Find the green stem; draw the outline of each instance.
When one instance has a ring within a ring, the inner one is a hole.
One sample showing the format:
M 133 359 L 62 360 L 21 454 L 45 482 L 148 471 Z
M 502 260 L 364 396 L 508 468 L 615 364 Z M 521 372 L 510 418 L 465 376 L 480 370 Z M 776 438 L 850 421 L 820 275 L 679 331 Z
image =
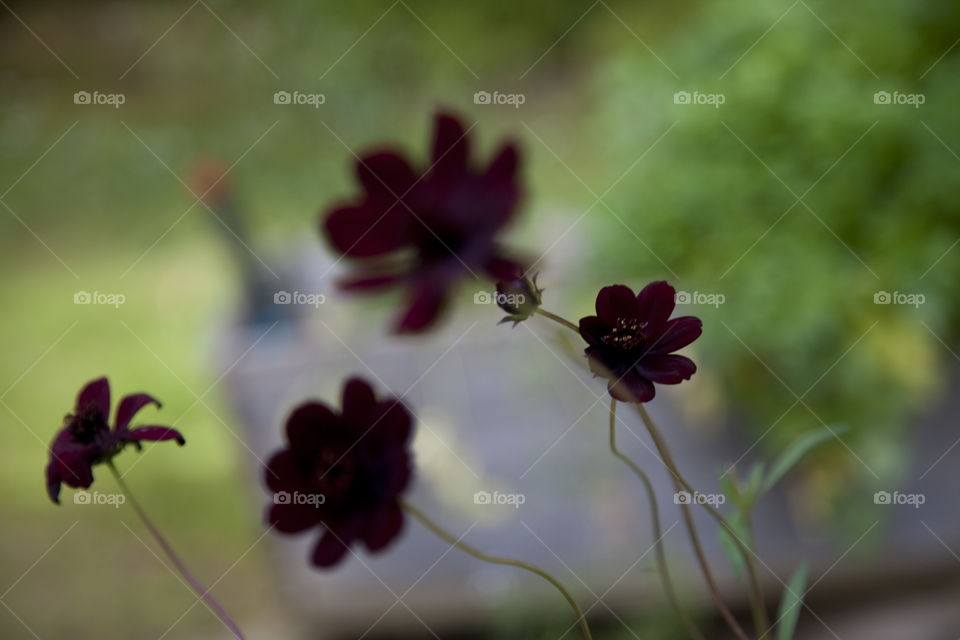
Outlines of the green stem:
M 556 578 L 544 570 L 534 565 L 518 560 L 488 555 L 453 536 L 436 524 L 418 508 L 408 502 L 401 500 L 400 505 L 405 511 L 416 519 L 430 531 L 449 544 L 483 561 L 495 564 L 514 566 L 536 574 L 551 583 L 563 596 L 577 615 L 577 619 L 584 636 L 588 640 L 593 640 L 590 631 L 583 613 L 571 595 Z
M 704 640 L 703 636 L 686 614 L 681 605 L 674 590 L 665 555 L 659 511 L 656 495 L 649 477 L 634 461 L 617 449 L 615 431 L 616 409 L 617 400 L 611 397 L 610 414 L 610 447 L 613 454 L 629 466 L 644 484 L 650 504 L 652 525 L 655 542 L 655 551 L 664 590 L 671 605 L 682 622 L 691 638 L 695 640 Z
M 111 460 L 106 462 L 122 491 L 138 516 L 170 560 L 198 595 L 221 620 L 238 640 L 244 640 L 244 637 L 237 626 L 220 605 L 189 571 L 184 563 L 146 515 Z
M 548 311 L 540 307 L 538 307 L 535 312 L 538 314 L 550 319 L 575 332 L 579 335 L 579 327 L 573 323 L 558 315 Z
M 751 552 L 717 509 L 708 503 L 701 501 L 699 502 L 711 515 L 731 536 L 744 558 L 750 587 L 750 601 L 752 617 L 758 634 L 761 638 L 769 628 L 764 602 L 763 593 L 757 577 L 756 567 Z M 635 404 L 637 409 L 656 447 L 668 469 L 674 477 L 674 482 L 678 490 L 682 489 L 693 495 L 697 493 L 692 486 L 680 473 L 660 432 L 642 404 Z M 689 519 L 689 528 L 691 532 L 691 538 L 696 536 L 691 516 L 689 516 L 689 504 L 681 505 L 685 519 Z

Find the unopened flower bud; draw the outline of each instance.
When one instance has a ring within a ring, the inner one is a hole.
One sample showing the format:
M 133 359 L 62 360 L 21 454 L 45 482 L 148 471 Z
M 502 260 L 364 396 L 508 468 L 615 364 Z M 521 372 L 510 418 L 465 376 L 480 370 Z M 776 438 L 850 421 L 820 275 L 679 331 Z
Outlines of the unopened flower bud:
M 542 290 L 537 287 L 536 274 L 532 279 L 522 276 L 509 280 L 498 282 L 496 286 L 496 302 L 499 307 L 509 314 L 500 321 L 502 323 L 511 321 L 517 323 L 526 319 L 535 312 L 542 302 Z

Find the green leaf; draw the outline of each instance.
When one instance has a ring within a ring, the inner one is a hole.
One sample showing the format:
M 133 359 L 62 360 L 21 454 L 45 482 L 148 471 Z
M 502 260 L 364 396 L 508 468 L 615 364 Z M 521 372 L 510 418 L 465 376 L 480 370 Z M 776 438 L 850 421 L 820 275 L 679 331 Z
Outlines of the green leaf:
M 797 570 L 789 582 L 783 595 L 778 613 L 779 622 L 777 623 L 775 640 L 792 640 L 802 606 L 802 599 L 807 577 L 808 567 L 805 562 Z
M 717 533 L 722 549 L 730 561 L 735 577 L 739 578 L 742 574 L 745 568 L 745 559 L 741 551 L 737 542 L 723 525 L 719 525 Z M 738 511 L 733 511 L 726 519 L 731 530 L 736 534 L 738 538 L 746 544 L 749 539 L 746 525 L 741 513 Z
M 732 468 L 725 473 L 720 475 L 718 483 L 720 489 L 733 505 L 740 507 L 742 504 L 742 497 Z
M 820 444 L 846 431 L 846 427 L 824 427 L 807 434 L 787 447 L 774 462 L 762 486 L 762 492 L 767 492 L 792 468 L 811 450 Z
M 759 490 L 765 470 L 765 465 L 761 462 L 756 462 L 752 468 L 746 484 L 748 488 L 752 487 Z
M 765 466 L 762 462 L 758 462 L 753 465 L 743 489 L 745 504 L 744 510 L 748 513 L 752 510 L 757 497 L 761 493 L 764 479 Z
M 763 462 L 757 462 L 752 467 L 745 483 L 741 484 L 737 477 L 735 468 L 733 466 L 719 476 L 719 487 L 734 508 L 733 510 L 749 516 L 753 509 L 763 481 L 764 467 Z

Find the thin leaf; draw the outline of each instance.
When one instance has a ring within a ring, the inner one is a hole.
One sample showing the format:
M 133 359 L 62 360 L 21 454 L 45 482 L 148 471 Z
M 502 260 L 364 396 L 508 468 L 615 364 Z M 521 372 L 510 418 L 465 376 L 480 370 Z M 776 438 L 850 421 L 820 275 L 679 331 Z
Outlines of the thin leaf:
M 739 578 L 745 569 L 745 559 L 741 551 L 737 542 L 726 528 L 720 525 L 717 531 L 717 535 L 722 548 L 724 552 L 731 564 L 735 577 Z M 748 540 L 748 535 L 744 520 L 739 511 L 733 511 L 726 519 L 730 528 L 737 536 L 741 540 L 745 542 Z
M 761 462 L 757 462 L 752 467 L 749 475 L 743 489 L 744 503 L 744 511 L 749 514 L 753 509 L 756 499 L 762 492 L 762 488 L 764 479 L 765 465 Z
M 833 428 L 825 427 L 809 433 L 793 443 L 775 460 L 762 486 L 762 491 L 767 492 L 792 468 L 810 451 L 818 445 L 846 431 L 844 427 Z
M 765 465 L 761 462 L 757 462 L 751 469 L 746 485 L 749 488 L 759 489 L 765 472 Z
M 794 635 L 800 612 L 802 608 L 802 599 L 807 577 L 808 567 L 805 562 L 797 570 L 789 582 L 783 595 L 778 613 L 779 622 L 777 623 L 775 640 L 792 640 Z
M 736 480 L 734 470 L 730 469 L 725 473 L 720 475 L 718 484 L 720 489 L 733 505 L 738 507 L 742 505 L 742 496 Z

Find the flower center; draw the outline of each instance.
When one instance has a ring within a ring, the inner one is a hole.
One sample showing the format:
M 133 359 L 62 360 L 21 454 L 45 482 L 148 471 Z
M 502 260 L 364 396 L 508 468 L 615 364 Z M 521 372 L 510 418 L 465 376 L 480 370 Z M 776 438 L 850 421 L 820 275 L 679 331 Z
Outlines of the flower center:
M 338 447 L 325 447 L 319 454 L 317 474 L 316 478 L 323 493 L 335 495 L 345 493 L 355 481 L 356 473 L 356 461 L 353 456 L 345 455 Z
M 610 332 L 602 337 L 602 341 L 609 346 L 624 351 L 631 351 L 641 346 L 644 342 L 646 338 L 644 331 L 647 326 L 647 322 L 641 322 L 633 318 L 618 318 Z
M 70 423 L 68 428 L 78 442 L 83 443 L 88 443 L 93 442 L 99 433 L 109 429 L 107 426 L 103 417 L 96 406 L 92 405 L 88 405 L 81 408 L 76 415 L 70 416 Z

